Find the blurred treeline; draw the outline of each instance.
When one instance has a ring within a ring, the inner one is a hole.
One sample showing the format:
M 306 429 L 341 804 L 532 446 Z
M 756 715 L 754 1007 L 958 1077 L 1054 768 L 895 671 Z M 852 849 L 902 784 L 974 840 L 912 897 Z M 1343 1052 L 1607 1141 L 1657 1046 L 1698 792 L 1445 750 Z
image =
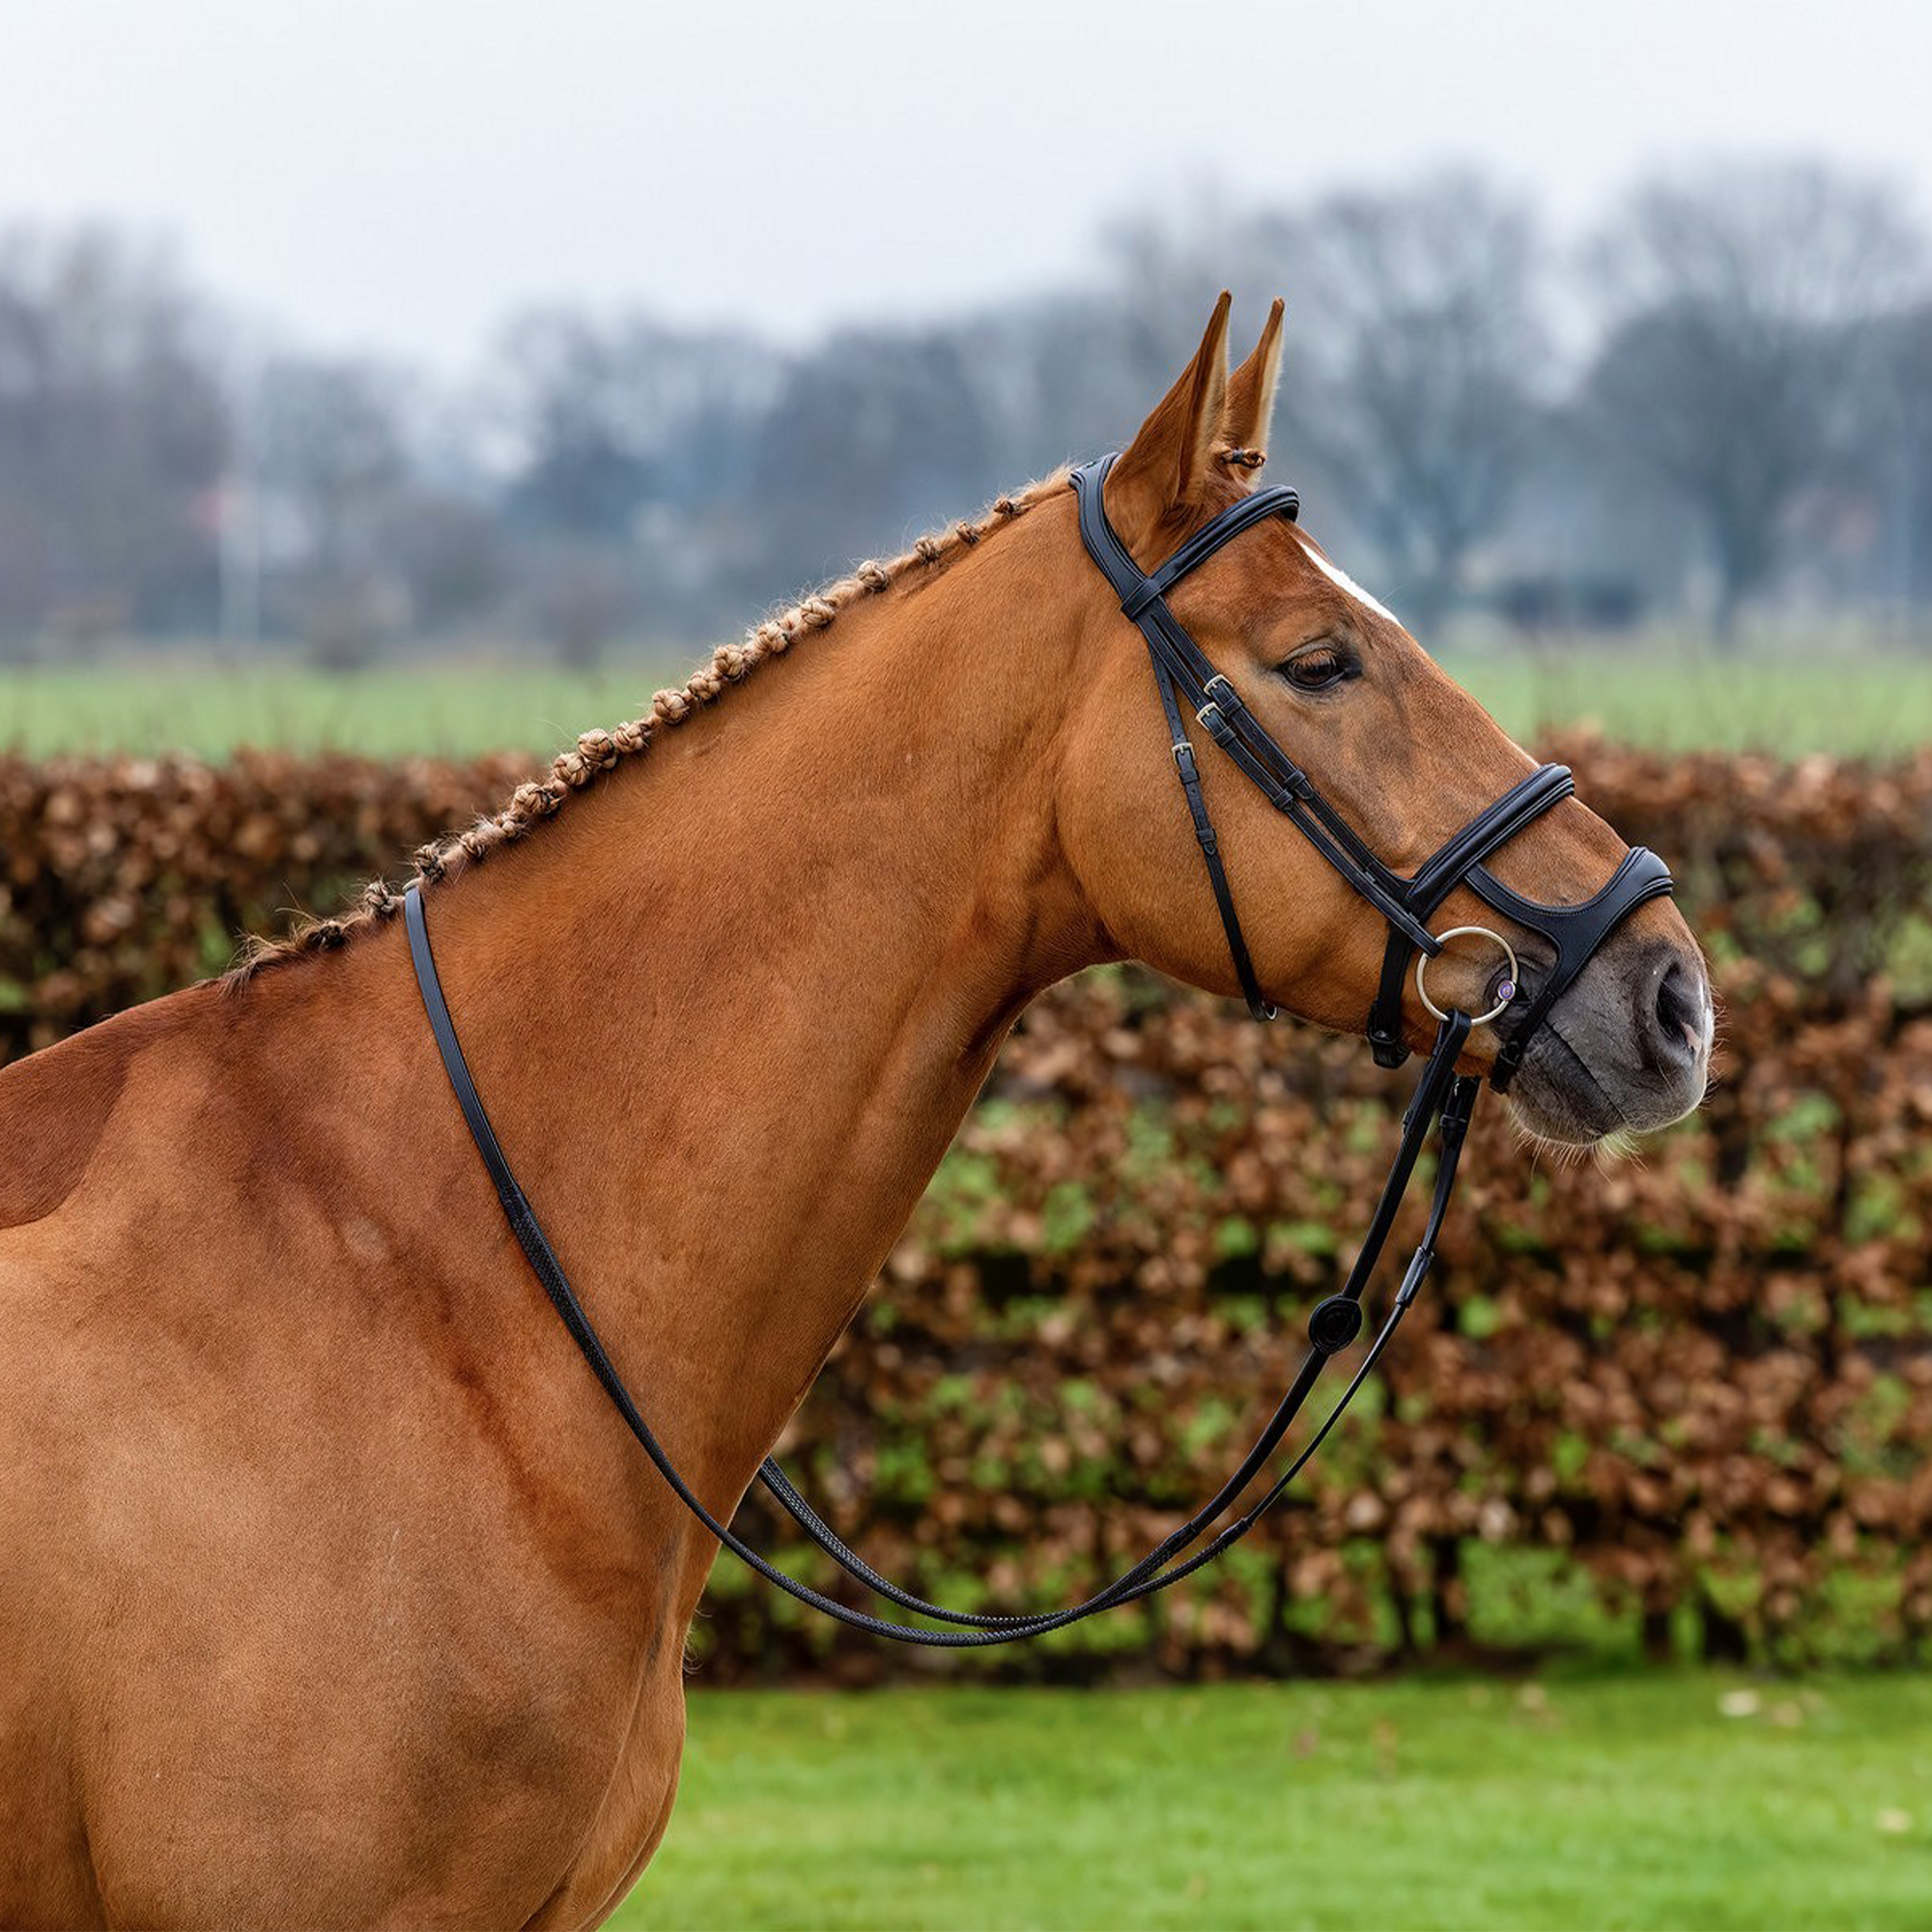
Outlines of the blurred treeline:
M 1301 487 L 1312 526 L 1425 632 L 1467 612 L 1541 637 L 1668 618 L 1735 639 L 1742 619 L 1776 607 L 1914 636 L 1932 600 L 1932 284 L 1922 232 L 1895 184 L 1800 160 L 1728 165 L 1640 182 L 1586 235 L 1554 236 L 1530 198 L 1469 173 L 1263 210 L 1201 203 L 1118 223 L 1079 283 L 947 320 L 849 327 L 787 348 L 781 325 L 732 330 L 553 306 L 511 317 L 478 370 L 427 370 L 310 352 L 241 320 L 184 275 L 167 249 L 111 231 L 0 233 L 0 653 L 68 659 L 105 639 L 217 639 L 351 668 L 403 649 L 515 642 L 585 663 L 617 639 L 687 645 L 731 633 L 768 606 L 1059 464 L 1122 442 L 1191 350 L 1216 289 L 1234 286 L 1248 333 L 1277 290 L 1292 306 L 1275 472 Z

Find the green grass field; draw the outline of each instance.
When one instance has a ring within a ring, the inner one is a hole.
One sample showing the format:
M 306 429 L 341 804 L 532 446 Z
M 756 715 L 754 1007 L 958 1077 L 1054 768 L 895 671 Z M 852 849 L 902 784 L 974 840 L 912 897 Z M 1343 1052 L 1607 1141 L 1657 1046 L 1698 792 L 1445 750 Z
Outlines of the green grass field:
M 590 674 L 493 664 L 333 675 L 297 668 L 217 669 L 203 664 L 0 671 L 0 747 L 39 755 L 60 751 L 186 751 L 214 756 L 242 744 L 353 748 L 379 755 L 424 752 L 461 754 L 500 747 L 553 753 L 586 727 L 639 715 L 655 688 L 690 668 L 684 661 L 634 658 Z M 1781 753 L 1886 753 L 1932 742 L 1932 657 L 1844 650 L 1728 661 L 1650 643 L 1621 651 L 1599 647 L 1535 659 L 1520 652 L 1485 651 L 1453 656 L 1448 664 L 1516 736 L 1530 739 L 1550 725 L 1591 722 L 1612 738 L 1665 748 L 1764 749 Z
M 852 1694 L 695 1692 L 682 1789 L 665 1847 L 613 1922 L 624 1928 L 1922 1928 L 1932 1924 L 1932 1677 L 1824 1678 L 1795 1685 L 1689 1672 L 1514 1683 L 1452 1680 L 1103 1691 L 938 1690 Z

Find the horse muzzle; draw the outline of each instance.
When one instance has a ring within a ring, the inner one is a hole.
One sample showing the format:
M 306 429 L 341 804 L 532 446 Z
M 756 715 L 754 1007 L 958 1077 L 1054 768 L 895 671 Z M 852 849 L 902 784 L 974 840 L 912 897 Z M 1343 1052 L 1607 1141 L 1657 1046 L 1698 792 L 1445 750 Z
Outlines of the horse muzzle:
M 1647 1133 L 1671 1124 L 1695 1109 L 1707 1091 L 1715 1028 L 1715 1008 L 1705 966 L 1690 938 L 1662 938 L 1627 927 L 1610 936 L 1550 1008 L 1543 1024 L 1527 1041 L 1511 1094 L 1520 1121 L 1541 1138 L 1575 1145 L 1589 1145 L 1616 1133 Z

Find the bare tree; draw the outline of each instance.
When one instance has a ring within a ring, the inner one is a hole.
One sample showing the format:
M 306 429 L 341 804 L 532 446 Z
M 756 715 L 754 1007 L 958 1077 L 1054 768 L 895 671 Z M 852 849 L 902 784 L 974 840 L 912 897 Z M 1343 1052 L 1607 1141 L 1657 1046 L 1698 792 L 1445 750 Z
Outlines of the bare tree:
M 1159 393 L 1197 343 L 1202 323 L 1223 286 L 1237 288 L 1248 310 L 1236 309 L 1236 327 L 1256 330 L 1272 293 L 1260 267 L 1250 273 L 1243 257 L 1251 242 L 1245 218 L 1230 212 L 1223 198 L 1199 191 L 1171 205 L 1144 208 L 1106 226 L 1101 238 L 1102 273 L 1096 281 L 1000 306 L 971 318 L 957 331 L 961 356 L 980 394 L 1002 485 L 1011 485 L 1070 460 L 1084 460 L 1130 441 L 1150 397 Z
M 761 523 L 770 548 L 763 557 L 766 595 L 811 584 L 871 553 L 895 551 L 920 530 L 986 497 L 1004 482 L 980 373 L 954 331 L 938 327 L 839 331 L 792 364 L 763 429 L 758 465 Z
M 247 430 L 267 520 L 278 534 L 280 586 L 293 618 L 319 662 L 337 669 L 366 665 L 409 617 L 407 591 L 391 552 L 412 471 L 407 428 L 409 379 L 389 367 L 358 360 L 314 360 L 285 355 L 263 368 L 252 400 Z
M 1451 171 L 1399 191 L 1335 194 L 1302 216 L 1263 217 L 1251 225 L 1242 254 L 1285 288 L 1302 326 L 1292 337 L 1291 362 L 1297 372 L 1283 393 L 1288 445 L 1308 448 L 1351 520 L 1381 549 L 1420 629 L 1437 624 L 1460 590 L 1472 554 L 1501 526 L 1521 470 L 1550 354 L 1540 306 L 1542 245 L 1529 205 L 1475 175 Z
M 696 636 L 724 616 L 725 558 L 746 550 L 742 509 L 751 490 L 765 417 L 781 380 L 781 358 L 770 346 L 737 331 L 677 328 L 640 314 L 607 320 L 554 307 L 518 318 L 499 339 L 488 386 L 488 409 L 509 448 L 508 514 L 518 532 L 538 619 L 574 661 L 588 662 L 628 619 L 644 618 L 660 634 Z
M 959 352 L 979 392 L 983 430 L 990 440 L 1001 487 L 1010 487 L 1070 460 L 1084 460 L 1130 441 L 1149 394 L 1157 393 L 1162 372 L 1185 360 L 1188 345 L 1168 355 L 1152 346 L 1183 332 L 1169 329 L 1155 303 L 1132 295 L 1085 290 L 1008 305 L 974 317 L 959 331 Z M 1216 282 L 1202 302 L 1191 307 L 1195 336 L 1219 286 Z
M 524 315 L 503 333 L 492 378 L 498 408 L 516 446 L 516 472 L 511 495 L 518 511 L 541 529 L 592 539 L 619 536 L 651 486 L 652 411 L 634 394 L 639 375 L 612 335 L 587 317 L 561 309 Z
M 1873 386 L 1871 400 L 1882 420 L 1869 422 L 1866 442 L 1885 472 L 1880 493 L 1889 507 L 1890 560 L 1889 586 L 1903 607 L 1932 599 L 1932 300 L 1921 300 L 1896 318 L 1884 332 L 1880 353 L 1887 380 Z
M 213 363 L 207 314 L 184 287 L 165 252 L 103 230 L 84 229 L 64 236 L 18 231 L 0 238 L 0 626 L 25 632 L 52 622 L 57 628 L 203 628 L 213 624 L 216 579 L 215 497 L 229 432 Z
M 1717 578 L 1715 619 L 1720 640 L 1733 640 L 1742 605 L 1770 582 L 1782 560 L 1788 517 L 1802 490 L 1827 461 L 1835 424 L 1856 385 L 1869 377 L 1873 326 L 1912 284 L 1922 255 L 1919 236 L 1891 186 L 1808 161 L 1712 168 L 1692 177 L 1652 181 L 1634 189 L 1593 244 L 1588 259 L 1608 326 L 1581 398 L 1584 418 L 1634 476 L 1656 481 L 1700 527 Z

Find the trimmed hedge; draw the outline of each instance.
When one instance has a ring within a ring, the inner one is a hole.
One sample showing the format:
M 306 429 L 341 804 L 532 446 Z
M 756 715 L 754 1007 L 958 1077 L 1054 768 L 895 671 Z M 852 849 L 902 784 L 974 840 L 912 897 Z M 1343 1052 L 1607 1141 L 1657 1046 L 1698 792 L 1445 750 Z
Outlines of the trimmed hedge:
M 1121 1668 L 1182 1673 L 1355 1665 L 1566 1636 L 1733 1655 L 1924 1657 L 1932 1638 L 1932 751 L 1889 766 L 1639 754 L 1584 739 L 1548 746 L 1620 831 L 1667 854 L 1712 959 L 1725 1015 L 1716 1089 L 1701 1115 L 1629 1160 L 1563 1169 L 1516 1146 L 1501 1107 L 1483 1109 L 1436 1274 L 1376 1381 L 1274 1517 L 1236 1556 L 1173 1597 L 974 1667 L 1067 1674 Z M 1121 970 L 1087 975 L 1036 1006 L 784 1447 L 793 1470 L 839 1531 L 926 1595 L 1050 1603 L 1143 1550 L 1219 1480 L 1293 1368 L 1308 1305 L 1337 1286 L 1386 1162 L 1407 1076 L 1378 1075 L 1356 1043 L 1249 1026 L 1236 1009 Z M 527 768 L 509 756 L 461 766 L 250 754 L 232 761 L 0 761 L 0 1027 L 10 1056 L 226 963 L 234 934 L 295 903 L 318 908 L 508 790 Z M 939 1667 L 829 1628 L 721 1566 L 695 1644 L 716 1678 L 825 1670 L 853 1678 Z M 824 1578 L 751 1504 L 746 1519 L 787 1562 Z

